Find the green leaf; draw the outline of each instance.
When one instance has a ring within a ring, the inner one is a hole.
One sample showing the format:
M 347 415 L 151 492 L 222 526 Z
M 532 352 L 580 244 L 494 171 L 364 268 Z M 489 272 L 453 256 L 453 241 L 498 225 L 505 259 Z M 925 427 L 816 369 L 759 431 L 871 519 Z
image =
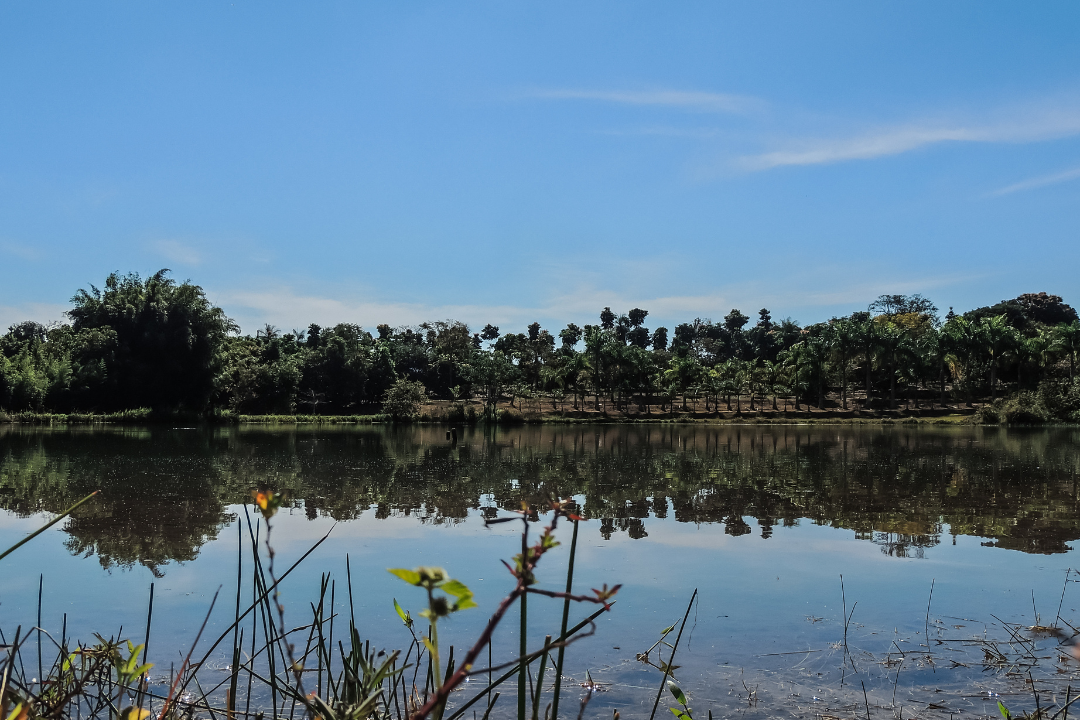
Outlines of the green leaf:
M 683 711 L 677 708 L 669 708 L 671 713 L 681 720 L 687 715 Z
M 1011 720 L 1011 713 L 1006 706 L 1004 706 L 1002 702 L 998 700 L 997 704 L 999 711 L 1005 720 Z
M 675 626 L 671 625 L 661 631 L 661 636 L 665 636 L 671 632 L 672 632 Z
M 667 684 L 669 690 L 678 702 L 685 707 L 687 706 L 687 699 L 684 693 L 678 685 L 673 681 L 669 680 Z
M 387 569 L 392 574 L 398 577 L 409 584 L 416 586 L 420 586 L 420 575 L 417 571 L 399 568 Z
M 478 604 L 474 601 L 470 598 L 466 598 L 455 603 L 453 607 L 454 611 L 458 611 L 475 607 L 478 607 Z
M 403 609 L 395 598 L 394 598 L 393 602 L 395 610 L 398 615 L 402 620 L 406 627 L 410 627 L 412 623 L 411 615 Z
M 451 579 L 439 585 L 439 588 L 448 594 L 458 599 L 471 598 L 474 594 L 469 588 L 459 581 Z
M 423 637 L 422 639 L 425 646 L 432 655 L 438 655 L 438 652 L 431 642 L 429 638 Z

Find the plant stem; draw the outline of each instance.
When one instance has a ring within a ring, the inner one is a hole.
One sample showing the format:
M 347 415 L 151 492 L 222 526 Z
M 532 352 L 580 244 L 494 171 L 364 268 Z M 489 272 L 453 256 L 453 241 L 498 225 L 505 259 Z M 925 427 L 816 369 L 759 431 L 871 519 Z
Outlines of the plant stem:
M 551 720 L 557 720 L 560 696 L 565 646 L 561 646 L 558 651 L 555 667 L 555 677 L 554 694 L 551 715 Z M 566 591 L 567 595 L 572 594 L 572 589 L 579 521 L 575 520 L 571 544 L 567 576 Z M 564 602 L 560 637 L 565 640 L 571 599 L 567 597 Z
M 695 588 L 685 613 L 675 642 L 672 648 L 671 654 L 665 669 L 663 678 L 650 715 L 650 720 L 653 720 L 661 697 L 664 689 L 666 687 L 667 679 L 670 674 L 676 652 L 690 611 L 699 591 Z

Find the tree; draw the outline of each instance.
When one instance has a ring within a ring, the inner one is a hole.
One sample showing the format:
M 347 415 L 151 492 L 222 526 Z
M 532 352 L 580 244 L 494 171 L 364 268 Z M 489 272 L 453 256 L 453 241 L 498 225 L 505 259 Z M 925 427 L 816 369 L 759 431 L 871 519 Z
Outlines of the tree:
M 1077 354 L 1080 350 L 1080 320 L 1076 320 L 1067 324 L 1063 323 L 1056 326 L 1053 337 L 1054 337 L 1053 347 L 1056 351 L 1064 353 L 1069 358 L 1070 380 L 1075 382 L 1075 371 Z
M 647 328 L 641 326 L 637 326 L 631 328 L 627 335 L 627 339 L 630 345 L 639 348 L 644 349 L 648 347 L 650 343 L 650 334 Z
M 207 411 L 214 388 L 214 379 L 222 366 L 222 351 L 226 337 L 239 329 L 222 311 L 208 301 L 202 288 L 187 282 L 179 284 L 167 277 L 169 270 L 161 270 L 144 281 L 136 274 L 121 275 L 114 273 L 107 277 L 103 292 L 92 286 L 89 290 L 81 290 L 71 299 L 75 306 L 68 313 L 75 331 L 108 327 L 116 333 L 116 352 L 104 355 L 107 381 L 96 397 L 100 405 L 116 409 L 145 407 L 166 410 L 184 409 L 198 412 Z
M 873 357 L 880 344 L 874 320 L 870 317 L 869 313 L 852 314 L 852 321 L 854 325 L 856 341 L 864 359 L 865 381 L 865 403 L 868 407 L 871 401 L 872 383 Z
M 954 376 L 960 381 L 966 391 L 968 407 L 972 405 L 972 388 L 973 370 L 978 365 L 979 355 L 981 344 L 976 325 L 970 322 L 961 315 L 957 315 L 948 321 L 942 329 L 947 361 Z
M 615 314 L 610 307 L 605 307 L 600 314 L 601 326 L 604 329 L 613 329 L 616 318 Z
M 919 294 L 908 295 L 897 294 L 893 295 L 882 295 L 868 307 L 872 313 L 876 311 L 886 316 L 891 317 L 898 315 L 911 314 L 923 316 L 928 320 L 936 320 L 938 311 L 937 307 L 928 299 Z
M 402 379 L 394 383 L 386 392 L 383 407 L 383 412 L 396 420 L 412 419 L 418 416 L 427 397 L 426 389 L 421 382 Z
M 768 391 L 772 396 L 772 408 L 774 411 L 778 410 L 777 396 L 779 388 L 781 387 L 786 372 L 784 366 L 781 362 L 776 362 L 765 360 L 762 366 L 760 374 L 760 379 L 762 387 Z
M 749 317 L 742 313 L 737 309 L 732 309 L 724 319 L 724 326 L 727 331 L 732 334 L 740 332 L 744 326 L 748 323 Z
M 903 343 L 907 335 L 902 327 L 883 316 L 875 319 L 877 341 L 886 365 L 889 371 L 890 395 L 890 408 L 896 409 L 896 380 L 897 368 L 901 354 L 904 350 Z
M 732 358 L 725 361 L 714 368 L 713 371 L 719 375 L 722 387 L 721 391 L 725 397 L 726 406 L 728 411 L 732 411 L 731 404 L 731 398 L 733 394 L 737 396 L 741 393 L 742 383 L 742 374 L 743 362 L 737 359 Z M 739 409 L 741 413 L 741 403 Z
M 665 351 L 668 346 L 668 329 L 665 327 L 658 327 L 653 333 L 651 343 L 654 350 Z
M 497 407 L 498 402 L 507 390 L 519 376 L 518 370 L 504 353 L 498 350 L 488 353 L 479 353 L 473 359 L 469 374 L 472 381 L 481 391 L 485 406 L 485 417 L 491 420 L 496 419 Z
M 832 321 L 828 328 L 828 338 L 830 347 L 840 369 L 841 377 L 841 390 L 842 406 L 843 410 L 848 410 L 847 393 L 847 368 L 856 349 L 858 340 L 858 329 L 852 320 L 846 318 Z
M 562 343 L 562 350 L 567 351 L 572 351 L 574 347 L 579 343 L 582 338 L 583 333 L 582 329 L 573 323 L 569 323 L 563 330 L 559 332 L 559 336 Z
M 989 357 L 991 400 L 996 398 L 997 375 L 1004 357 L 1008 354 L 1016 343 L 1017 337 L 1016 331 L 1008 325 L 1004 314 L 991 318 L 984 318 L 979 322 L 978 333 L 983 345 L 983 352 Z
M 686 323 L 681 323 L 675 327 L 674 333 L 675 337 L 674 341 L 671 345 L 671 349 L 677 354 L 687 354 L 691 349 L 696 336 L 696 329 L 692 324 Z
M 632 327 L 641 327 L 649 311 L 638 308 L 634 308 L 629 311 L 628 316 L 629 321 Z
M 687 411 L 686 400 L 686 395 L 691 386 L 698 382 L 702 373 L 702 368 L 697 359 L 691 356 L 674 357 L 669 368 L 664 374 L 665 382 L 674 395 L 683 395 L 683 409 Z

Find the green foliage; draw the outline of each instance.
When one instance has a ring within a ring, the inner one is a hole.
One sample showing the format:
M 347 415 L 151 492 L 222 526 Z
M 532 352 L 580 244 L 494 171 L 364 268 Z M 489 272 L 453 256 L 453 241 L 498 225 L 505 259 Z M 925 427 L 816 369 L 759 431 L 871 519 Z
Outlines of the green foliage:
M 449 320 L 397 328 L 378 324 L 376 336 L 351 322 L 283 333 L 269 324 L 251 336 L 235 336 L 236 328 L 195 284 L 174 282 L 163 269 L 150 277 L 111 274 L 100 289 L 80 290 L 72 300 L 71 324 L 46 327 L 30 321 L 13 325 L 0 339 L 0 413 L 99 414 L 146 408 L 157 418 L 267 416 L 372 416 L 383 410 L 394 421 L 518 422 L 534 418 L 546 399 L 553 414 L 568 409 L 650 414 L 654 405 L 699 413 L 702 397 L 707 412 L 743 409 L 780 411 L 779 398 L 819 409 L 894 410 L 931 398 L 939 405 L 993 401 L 1031 390 L 1039 406 L 1022 420 L 1072 421 L 1075 411 L 1067 390 L 1037 389 L 1067 377 L 1075 381 L 1080 345 L 1080 318 L 1059 296 L 1036 292 L 958 316 L 950 310 L 943 325 L 932 302 L 918 295 L 882 295 L 863 312 L 803 327 L 789 319 L 774 320 L 768 309 L 759 309 L 756 320 L 734 308 L 721 321 L 699 318 L 676 325 L 669 345 L 667 328 L 647 329 L 648 310 L 636 307 L 622 314 L 605 307 L 596 325 L 569 324 L 555 335 L 534 322 L 521 333 L 503 332 L 490 323 L 474 335 L 465 323 Z M 1021 397 L 981 412 L 981 420 L 1020 418 L 1031 397 Z M 419 414 L 420 390 L 429 398 L 455 404 Z M 479 398 L 482 412 L 468 403 Z
M 108 409 L 143 407 L 202 411 L 209 407 L 214 388 L 214 380 L 222 365 L 222 348 L 227 335 L 237 329 L 221 309 L 210 304 L 201 288 L 186 282 L 178 284 L 167 276 L 168 270 L 161 270 L 144 281 L 136 274 L 107 276 L 103 292 L 95 287 L 79 291 L 72 299 L 74 306 L 68 313 L 72 323 L 71 358 L 80 368 L 96 366 L 100 371 L 99 382 L 84 389 L 87 396 L 81 400 Z
M 386 392 L 383 404 L 383 411 L 395 420 L 413 419 L 419 415 L 421 407 L 427 398 L 426 391 L 422 383 L 403 379 L 394 383 Z
M 681 708 L 669 708 L 673 715 L 680 720 L 693 720 L 692 716 L 689 709 L 687 697 L 681 689 L 672 679 L 667 682 L 667 688 L 674 698 L 680 704 Z

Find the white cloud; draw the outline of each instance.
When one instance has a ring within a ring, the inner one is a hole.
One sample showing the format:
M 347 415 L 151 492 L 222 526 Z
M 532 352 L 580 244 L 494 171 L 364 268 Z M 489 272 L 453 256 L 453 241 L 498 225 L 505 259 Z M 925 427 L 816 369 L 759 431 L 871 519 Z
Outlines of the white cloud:
M 764 170 L 778 167 L 826 164 L 855 160 L 863 160 L 896 155 L 932 145 L 949 142 L 988 143 L 1030 143 L 1080 135 L 1080 104 L 1071 101 L 1008 109 L 990 114 L 990 118 L 981 120 L 925 121 L 882 127 L 845 137 L 807 140 L 794 143 L 789 147 L 741 158 L 738 164 L 749 170 Z
M 366 300 L 302 293 L 287 287 L 273 291 L 249 290 L 210 292 L 211 300 L 223 308 L 248 334 L 268 323 L 284 331 L 305 328 L 313 322 L 327 327 L 342 322 L 356 323 L 369 330 L 382 323 L 399 326 L 444 319 L 463 320 L 476 332 L 486 323 L 496 324 L 506 332 L 521 332 L 529 322 L 538 321 L 554 331 L 569 322 L 595 323 L 602 308 L 609 306 L 619 313 L 637 306 L 649 310 L 650 327 L 689 321 L 698 317 L 719 320 L 735 307 L 752 316 L 762 307 L 772 308 L 774 317 L 782 317 L 794 309 L 806 314 L 797 319 L 809 322 L 823 320 L 840 309 L 864 308 L 880 294 L 923 292 L 963 284 L 976 278 L 971 275 L 948 275 L 920 278 L 895 278 L 867 270 L 854 273 L 850 267 L 839 269 L 835 267 L 816 269 L 809 273 L 821 280 L 811 285 L 788 282 L 729 284 L 709 292 L 680 295 L 652 295 L 632 291 L 633 283 L 619 290 L 607 289 L 581 275 L 542 301 L 526 305 L 492 305 L 476 304 L 444 305 Z M 858 282 L 836 281 L 841 277 L 863 277 L 877 275 Z M 824 292 L 814 290 L 823 283 L 830 289 Z M 270 286 L 279 287 L 277 282 L 267 281 Z
M 745 113 L 763 107 L 763 101 L 753 97 L 730 94 L 690 91 L 665 90 L 625 91 L 571 89 L 548 89 L 529 92 L 527 96 L 536 98 L 562 100 L 583 100 L 642 106 L 657 106 L 672 107 L 701 112 L 724 113 Z
M 1052 174 L 1028 179 L 999 189 L 990 194 L 993 196 L 1000 196 L 1017 192 L 1060 183 L 1080 178 L 1080 168 L 1074 168 L 1074 169 Z
M 37 248 L 19 243 L 7 242 L 0 242 L 0 249 L 6 253 L 27 261 L 34 261 L 39 260 L 42 256 L 41 251 Z
M 458 305 L 439 305 L 369 301 L 300 294 L 288 287 L 273 291 L 232 291 L 211 293 L 213 301 L 218 304 L 248 332 L 267 323 L 285 330 L 304 328 L 313 322 L 326 326 L 344 322 L 355 323 L 370 329 L 384 323 L 394 326 L 413 325 L 426 321 L 452 318 L 472 322 L 510 322 L 519 321 L 531 312 L 528 308 L 508 306 Z
M 64 313 L 70 308 L 66 305 L 43 303 L 25 303 L 18 305 L 0 305 L 0 334 L 6 331 L 11 325 L 28 320 L 46 324 L 65 321 L 66 317 Z
M 183 265 L 198 266 L 202 261 L 202 256 L 195 248 L 180 242 L 173 240 L 160 240 L 153 243 L 154 249 L 161 255 L 171 262 L 177 263 Z

